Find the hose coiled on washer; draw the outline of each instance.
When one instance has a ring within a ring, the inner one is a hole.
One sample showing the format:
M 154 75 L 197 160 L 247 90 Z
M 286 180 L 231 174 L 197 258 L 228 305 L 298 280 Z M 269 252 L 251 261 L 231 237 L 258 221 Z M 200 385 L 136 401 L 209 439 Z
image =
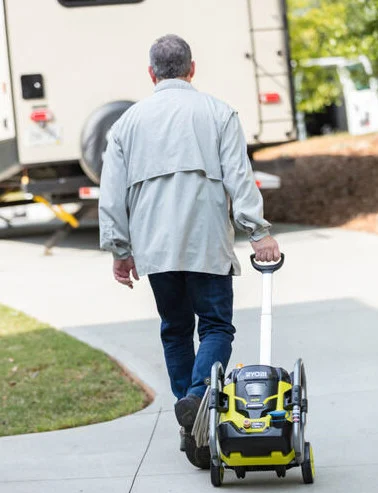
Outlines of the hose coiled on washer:
M 201 447 L 208 446 L 209 442 L 209 427 L 210 415 L 209 406 L 210 386 L 207 386 L 206 392 L 203 397 L 194 423 L 193 428 L 191 433 L 194 438 L 196 442 L 197 447 Z

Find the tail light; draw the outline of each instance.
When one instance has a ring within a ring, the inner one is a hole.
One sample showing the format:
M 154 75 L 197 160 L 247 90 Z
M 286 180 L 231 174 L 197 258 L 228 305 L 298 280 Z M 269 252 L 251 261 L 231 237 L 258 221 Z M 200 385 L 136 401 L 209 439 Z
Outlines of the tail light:
M 281 98 L 279 94 L 277 93 L 261 93 L 259 96 L 259 100 L 261 104 L 277 104 L 281 102 Z
M 30 117 L 32 121 L 36 122 L 37 123 L 45 123 L 50 121 L 53 119 L 53 115 L 51 111 L 47 109 L 36 109 L 38 110 L 33 110 Z
M 99 197 L 99 187 L 82 187 L 80 188 L 79 189 L 79 198 L 82 199 L 98 199 Z

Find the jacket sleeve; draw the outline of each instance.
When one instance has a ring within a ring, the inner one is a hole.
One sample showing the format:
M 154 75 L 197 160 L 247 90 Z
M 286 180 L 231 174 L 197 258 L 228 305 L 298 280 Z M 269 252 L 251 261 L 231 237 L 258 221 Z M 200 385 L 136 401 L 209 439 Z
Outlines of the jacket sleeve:
M 224 186 L 231 199 L 232 203 L 233 216 L 237 227 L 247 233 L 250 241 L 257 241 L 265 236 L 269 234 L 270 223 L 263 218 L 263 198 L 256 184 L 252 169 L 251 163 L 247 153 L 247 146 L 237 114 L 234 111 L 226 123 L 221 136 L 220 149 L 220 157 Z
M 99 211 L 100 243 L 100 248 L 112 252 L 114 259 L 127 259 L 132 253 L 132 249 L 129 230 L 129 222 L 127 204 L 127 169 L 121 147 L 114 133 L 114 126 L 110 133 L 102 170 L 100 188 Z

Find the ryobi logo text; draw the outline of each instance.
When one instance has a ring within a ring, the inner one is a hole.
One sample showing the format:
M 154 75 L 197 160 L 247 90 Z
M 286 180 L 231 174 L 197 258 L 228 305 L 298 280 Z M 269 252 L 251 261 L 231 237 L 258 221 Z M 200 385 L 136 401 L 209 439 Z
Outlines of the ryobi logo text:
M 245 378 L 268 378 L 268 373 L 265 371 L 256 371 L 252 372 L 246 372 L 245 376 L 247 377 Z

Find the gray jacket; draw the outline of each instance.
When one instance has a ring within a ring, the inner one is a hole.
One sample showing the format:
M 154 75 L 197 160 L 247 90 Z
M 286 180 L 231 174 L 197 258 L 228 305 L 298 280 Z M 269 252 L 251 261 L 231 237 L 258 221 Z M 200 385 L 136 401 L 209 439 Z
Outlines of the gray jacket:
M 131 107 L 112 127 L 105 156 L 101 179 L 99 210 L 101 248 L 111 251 L 115 258 L 122 259 L 133 254 L 139 275 L 170 271 L 189 271 L 240 275 L 240 267 L 233 249 L 234 233 L 229 217 L 229 199 L 231 198 L 235 224 L 247 233 L 250 240 L 257 240 L 267 235 L 270 225 L 263 217 L 263 201 L 255 182 L 246 149 L 246 144 L 237 114 L 229 106 L 209 95 L 196 91 L 191 84 L 178 79 L 160 81 L 155 87 L 154 94 Z

